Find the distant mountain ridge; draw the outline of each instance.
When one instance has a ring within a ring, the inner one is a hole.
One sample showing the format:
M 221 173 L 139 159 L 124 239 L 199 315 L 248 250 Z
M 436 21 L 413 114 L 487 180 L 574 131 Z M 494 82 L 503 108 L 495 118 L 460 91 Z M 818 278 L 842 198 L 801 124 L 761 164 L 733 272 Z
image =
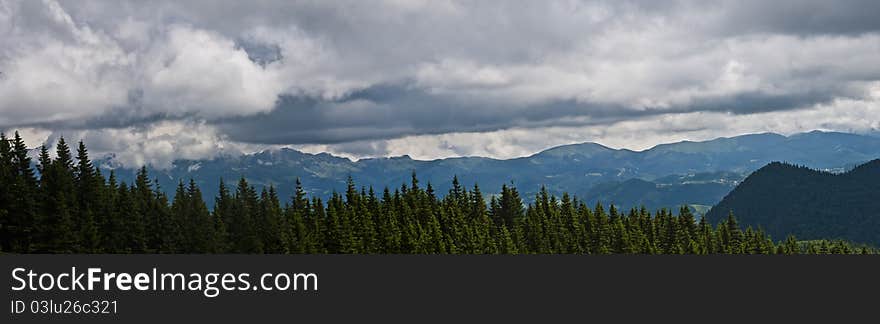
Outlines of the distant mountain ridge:
M 771 163 L 753 173 L 708 212 L 706 217 L 714 222 L 726 217 L 729 212 L 733 212 L 741 224 L 760 226 L 774 237 L 791 234 L 803 239 L 843 239 L 861 243 L 880 244 L 880 160 L 873 160 L 844 173 L 836 174 L 778 162 Z
M 323 196 L 344 188 L 349 175 L 360 185 L 373 187 L 378 191 L 387 186 L 393 189 L 408 181 L 412 172 L 416 172 L 423 185 L 430 182 L 439 194 L 448 191 L 452 177 L 457 175 L 464 185 L 479 184 L 484 193 L 491 194 L 497 192 L 503 183 L 514 183 L 528 200 L 544 185 L 552 193 L 568 192 L 589 201 L 601 200 L 625 206 L 636 206 L 644 202 L 653 208 L 682 204 L 713 205 L 749 173 L 773 161 L 786 161 L 826 170 L 839 171 L 880 156 L 880 138 L 871 136 L 824 132 L 810 132 L 788 136 L 769 133 L 745 135 L 699 142 L 688 141 L 661 145 L 642 151 L 609 148 L 595 143 L 564 145 L 548 149 L 530 156 L 504 160 L 481 157 L 462 157 L 423 161 L 407 157 L 371 158 L 354 161 L 325 153 L 311 154 L 289 149 L 273 150 L 238 156 L 225 156 L 210 160 L 178 160 L 167 170 L 149 169 L 166 191 L 174 188 L 178 181 L 194 178 L 203 190 L 208 202 L 212 202 L 220 177 L 232 181 L 243 175 L 255 186 L 274 185 L 284 198 L 290 195 L 296 178 L 301 178 L 305 189 L 314 195 Z M 686 183 L 667 180 L 714 173 L 719 178 L 699 183 Z M 134 168 L 120 168 L 117 172 L 121 180 L 130 181 L 134 174 Z M 659 198 L 640 201 L 632 201 L 633 192 Z M 630 178 L 654 183 L 654 189 L 640 182 L 627 182 Z M 102 163 L 106 169 L 114 165 L 110 158 Z M 591 190 L 595 187 L 609 190 Z
M 657 208 L 662 207 L 671 208 L 685 204 L 697 208 L 712 204 L 732 190 L 743 178 L 743 174 L 731 172 L 711 172 L 685 175 L 673 175 L 650 181 L 635 178 L 621 181 L 608 182 L 597 184 L 590 189 L 583 197 L 588 197 L 592 201 L 600 201 L 625 208 L 631 207 L 646 206 Z M 703 213 L 694 210 L 698 215 Z

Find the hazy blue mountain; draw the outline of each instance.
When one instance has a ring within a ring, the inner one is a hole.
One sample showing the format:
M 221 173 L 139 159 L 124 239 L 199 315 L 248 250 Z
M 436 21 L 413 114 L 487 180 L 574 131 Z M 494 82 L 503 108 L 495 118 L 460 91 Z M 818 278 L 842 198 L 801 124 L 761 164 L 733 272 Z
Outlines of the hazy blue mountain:
M 774 238 L 781 239 L 783 235 L 792 234 L 801 239 L 843 239 L 855 242 L 880 244 L 880 160 L 874 160 L 844 173 L 838 174 L 810 169 L 805 167 L 774 162 L 754 172 L 707 213 L 706 217 L 713 222 L 717 222 L 733 212 L 741 224 L 761 227 Z
M 692 207 L 700 214 L 713 204 L 721 199 L 734 188 L 743 178 L 743 174 L 731 172 L 711 172 L 707 173 L 668 176 L 650 181 L 635 178 L 626 180 L 602 183 L 595 185 L 584 194 L 580 196 L 590 201 L 601 201 L 607 203 L 612 203 L 624 209 L 634 207 L 645 206 L 651 209 L 664 208 L 671 208 L 682 205 L 688 205 Z
M 457 175 L 464 185 L 479 184 L 484 193 L 493 194 L 505 183 L 513 183 L 529 198 L 544 185 L 553 193 L 567 192 L 591 200 L 604 200 L 627 206 L 645 204 L 654 207 L 683 204 L 713 205 L 747 174 L 772 161 L 785 161 L 820 169 L 840 171 L 880 156 L 880 137 L 824 132 L 811 132 L 786 137 L 771 133 L 746 135 L 700 142 L 681 142 L 661 145 L 642 151 L 609 148 L 595 143 L 584 143 L 555 147 L 527 157 L 503 160 L 480 157 L 451 158 L 428 161 L 414 160 L 407 156 L 387 158 L 374 158 L 355 161 L 326 154 L 308 154 L 289 149 L 275 150 L 240 156 L 225 156 L 210 160 L 178 160 L 167 170 L 150 170 L 166 191 L 172 191 L 178 181 L 194 178 L 211 203 L 221 177 L 233 184 L 241 175 L 257 186 L 273 184 L 284 197 L 292 192 L 295 179 L 300 177 L 306 189 L 313 195 L 326 196 L 334 190 L 343 190 L 349 175 L 360 185 L 373 186 L 378 193 L 387 186 L 393 189 L 410 181 L 411 172 L 416 171 L 422 186 L 430 182 L 438 193 L 445 193 L 449 188 L 452 177 Z M 116 171 L 121 179 L 131 181 L 134 169 L 121 169 Z M 112 158 L 103 165 L 112 165 Z

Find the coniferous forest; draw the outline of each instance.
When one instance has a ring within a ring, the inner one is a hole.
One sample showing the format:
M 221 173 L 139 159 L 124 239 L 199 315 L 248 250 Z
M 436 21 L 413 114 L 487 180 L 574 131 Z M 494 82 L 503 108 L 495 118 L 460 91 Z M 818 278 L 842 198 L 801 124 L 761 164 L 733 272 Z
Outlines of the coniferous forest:
M 880 243 L 880 218 L 876 215 L 880 207 L 880 160 L 875 159 L 842 173 L 833 173 L 785 163 L 771 163 L 754 172 L 705 215 L 710 220 L 721 220 L 732 210 L 744 224 L 761 224 L 768 233 L 775 236 L 791 234 L 806 238 L 820 238 L 833 237 L 855 242 Z
M 742 228 L 732 213 L 715 225 L 694 216 L 689 209 L 649 211 L 645 208 L 622 210 L 600 204 L 591 205 L 567 194 L 557 197 L 542 189 L 532 200 L 521 197 L 513 185 L 502 186 L 500 195 L 484 196 L 478 186 L 463 188 L 454 177 L 452 189 L 443 194 L 435 192 L 430 183 L 421 184 L 414 173 L 410 183 L 379 192 L 358 186 L 350 179 L 343 193 L 334 193 L 327 201 L 307 195 L 298 181 L 293 197 L 279 197 L 274 187 L 256 188 L 242 178 L 235 183 L 221 182 L 213 210 L 209 210 L 195 181 L 179 183 L 172 197 L 165 194 L 142 167 L 133 183 L 118 182 L 112 170 L 105 176 L 90 160 L 86 146 L 81 142 L 72 150 L 62 137 L 56 145 L 54 159 L 46 146 L 41 147 L 38 160 L 34 164 L 22 139 L 17 132 L 11 140 L 4 135 L 0 139 L 0 247 L 3 253 L 350 253 L 373 254 L 810 254 L 838 254 L 875 253 L 873 249 L 838 241 L 799 241 L 792 235 L 776 242 L 759 228 Z

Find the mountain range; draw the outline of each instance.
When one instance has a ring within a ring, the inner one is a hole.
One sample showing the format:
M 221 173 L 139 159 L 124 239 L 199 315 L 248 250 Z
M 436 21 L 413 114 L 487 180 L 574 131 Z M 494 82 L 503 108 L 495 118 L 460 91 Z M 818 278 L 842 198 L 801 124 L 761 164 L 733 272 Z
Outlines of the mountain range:
M 208 160 L 178 160 L 168 169 L 147 168 L 164 190 L 173 192 L 178 182 L 193 179 L 202 188 L 207 202 L 212 203 L 221 178 L 231 183 L 243 176 L 256 187 L 274 185 L 282 197 L 290 197 L 297 177 L 312 196 L 325 197 L 334 191 L 344 190 L 349 175 L 359 186 L 372 186 L 377 192 L 388 186 L 393 189 L 410 182 L 411 173 L 415 172 L 422 184 L 431 183 L 438 193 L 443 194 L 449 189 L 454 175 L 466 186 L 477 184 L 486 195 L 496 194 L 502 185 L 513 183 L 528 202 L 543 185 L 553 194 L 566 192 L 591 202 L 599 201 L 625 207 L 644 205 L 650 208 L 673 207 L 685 204 L 705 209 L 717 203 L 750 173 L 773 161 L 783 161 L 830 172 L 843 172 L 859 164 L 880 157 L 880 138 L 868 135 L 814 131 L 787 136 L 772 133 L 752 134 L 697 142 L 687 141 L 659 145 L 643 151 L 610 148 L 596 143 L 583 143 L 554 147 L 530 156 L 504 160 L 482 157 L 459 157 L 426 161 L 413 159 L 407 156 L 363 159 L 355 161 L 325 153 L 309 154 L 286 148 L 236 156 L 222 156 Z M 131 182 L 136 169 L 118 166 L 110 156 L 98 162 L 103 169 L 116 168 L 118 179 Z
M 784 163 L 774 162 L 754 172 L 705 215 L 711 223 L 716 223 L 732 212 L 743 225 L 760 226 L 772 237 L 780 239 L 791 233 L 801 239 L 842 239 L 854 242 L 875 244 L 880 243 L 880 160 L 874 160 L 844 173 L 837 174 Z

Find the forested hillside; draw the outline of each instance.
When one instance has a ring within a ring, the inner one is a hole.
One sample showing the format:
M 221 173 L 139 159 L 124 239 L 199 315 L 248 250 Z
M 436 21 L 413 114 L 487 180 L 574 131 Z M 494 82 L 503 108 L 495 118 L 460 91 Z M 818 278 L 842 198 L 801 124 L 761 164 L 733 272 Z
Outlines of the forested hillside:
M 53 159 L 46 147 L 42 147 L 35 171 L 23 141 L 16 132 L 13 140 L 0 135 L 0 248 L 7 253 L 433 253 L 468 254 L 573 253 L 582 254 L 636 253 L 641 254 L 728 254 L 873 253 L 870 249 L 838 241 L 799 242 L 792 235 L 777 243 L 761 230 L 750 227 L 742 230 L 733 214 L 713 225 L 703 218 L 698 222 L 688 208 L 681 208 L 677 215 L 664 208 L 652 213 L 644 208 L 621 211 L 615 207 L 598 204 L 591 208 L 585 202 L 564 194 L 559 198 L 540 188 L 531 204 L 525 205 L 516 187 L 501 185 L 500 195 L 485 199 L 478 185 L 466 190 L 453 176 L 449 191 L 440 196 L 429 183 L 421 184 L 413 173 L 409 183 L 375 192 L 373 188 L 359 187 L 350 178 L 341 193 L 332 193 L 327 201 L 308 195 L 298 181 L 292 197 L 280 197 L 273 186 L 256 188 L 241 177 L 234 186 L 219 182 L 213 210 L 207 207 L 199 186 L 193 181 L 177 183 L 174 196 L 169 198 L 142 167 L 133 183 L 119 182 L 112 171 L 106 176 L 92 164 L 85 145 L 80 142 L 74 155 L 63 138 L 58 142 Z
M 743 223 L 755 226 L 759 224 L 771 235 L 793 234 L 806 239 L 833 238 L 873 244 L 880 244 L 880 160 L 874 160 L 845 173 L 836 174 L 814 170 L 806 167 L 776 162 L 759 169 L 747 178 L 708 213 L 707 217 L 712 221 L 724 219 L 729 212 L 734 212 Z
M 286 148 L 241 155 L 222 155 L 213 159 L 176 161 L 170 166 L 146 166 L 170 196 L 178 182 L 193 179 L 203 190 L 204 197 L 210 208 L 217 193 L 219 179 L 244 177 L 257 187 L 274 184 L 281 197 L 292 196 L 296 180 L 300 179 L 311 196 L 326 199 L 336 190 L 344 189 L 348 177 L 352 177 L 357 183 L 375 188 L 394 187 L 409 180 L 410 173 L 415 171 L 424 182 L 431 182 L 440 193 L 451 189 L 450 179 L 455 176 L 469 186 L 479 182 L 487 196 L 499 194 L 502 184 L 516 183 L 528 202 L 543 187 L 558 196 L 565 192 L 587 201 L 628 207 L 669 208 L 685 204 L 714 205 L 750 173 L 772 161 L 786 161 L 816 168 L 842 171 L 880 156 L 880 137 L 828 132 L 811 132 L 786 136 L 770 133 L 744 135 L 699 142 L 687 141 L 661 145 L 642 151 L 609 148 L 595 143 L 584 143 L 554 147 L 530 156 L 505 160 L 482 157 L 459 157 L 427 161 L 413 159 L 407 156 L 363 159 L 355 161 L 325 153 L 311 154 Z M 102 157 L 95 163 L 106 173 L 115 168 L 118 178 L 129 183 L 134 181 L 140 166 L 119 165 L 113 158 Z
M 719 172 L 669 176 L 650 181 L 638 179 L 631 179 L 619 182 L 608 182 L 597 184 L 581 196 L 590 201 L 598 201 L 609 204 L 626 207 L 634 207 L 647 206 L 651 208 L 673 207 L 683 205 L 694 206 L 713 203 L 718 201 L 733 189 L 744 177 L 738 173 Z

